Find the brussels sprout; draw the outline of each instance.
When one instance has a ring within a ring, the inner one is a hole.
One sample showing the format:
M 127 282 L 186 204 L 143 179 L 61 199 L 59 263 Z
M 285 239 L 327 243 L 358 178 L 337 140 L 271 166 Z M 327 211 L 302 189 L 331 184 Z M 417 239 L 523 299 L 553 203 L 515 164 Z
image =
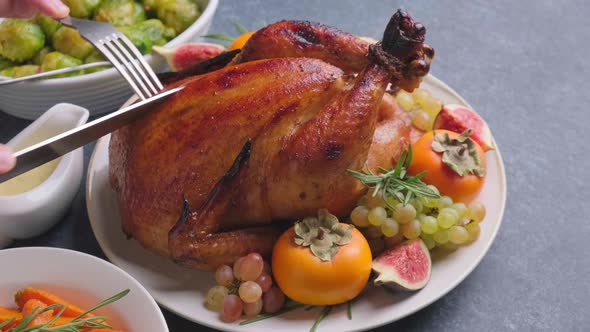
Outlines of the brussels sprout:
M 86 58 L 94 48 L 90 43 L 81 37 L 78 31 L 69 27 L 64 27 L 61 28 L 54 34 L 52 42 L 54 48 L 58 51 L 77 58 L 82 60 Z
M 58 52 L 51 52 L 46 55 L 43 62 L 41 66 L 42 71 L 49 71 L 64 68 L 80 65 L 82 64 L 82 61 L 74 57 Z M 78 75 L 83 73 L 83 71 L 78 71 L 70 73 L 61 74 L 54 77 L 66 77 Z
M 41 65 L 44 59 L 47 54 L 53 51 L 54 50 L 50 47 L 46 46 L 47 47 L 44 47 L 34 56 L 32 60 L 34 65 Z
M 16 65 L 15 63 L 7 59 L 0 57 L 0 70 L 3 70 L 7 68 L 12 67 Z
M 157 17 L 166 25 L 173 28 L 178 34 L 182 32 L 192 24 L 200 15 L 200 11 L 198 5 L 194 2 L 190 0 L 159 0 L 157 6 Z
M 74 17 L 83 18 L 87 18 L 91 17 L 101 1 L 99 0 L 62 0 L 70 9 L 70 15 Z
M 139 49 L 142 54 L 146 54 L 150 52 L 153 45 L 161 46 L 171 39 L 175 37 L 175 31 L 171 28 L 166 27 L 160 20 L 155 19 L 151 19 L 132 26 L 124 27 L 120 27 L 119 30 L 125 34 L 135 45 Z
M 108 22 L 117 26 L 125 26 L 134 24 L 145 20 L 145 11 L 142 5 L 131 0 L 103 0 L 97 9 L 95 16 L 95 20 L 99 21 Z
M 0 24 L 0 56 L 16 62 L 23 62 L 32 58 L 45 44 L 45 37 L 40 27 L 36 24 L 30 21 L 21 19 L 5 19 Z
M 106 61 L 106 58 L 103 56 L 101 52 L 96 49 L 94 49 L 90 54 L 84 61 L 85 64 L 91 63 L 95 62 Z M 92 73 L 100 71 L 109 68 L 106 66 L 100 66 L 102 67 L 97 67 L 89 68 L 84 71 L 87 73 Z
M 36 65 L 22 65 L 24 66 L 19 66 L 7 68 L 1 71 L 0 70 L 0 75 L 10 77 L 17 78 L 32 75 L 40 72 L 41 70 L 40 66 Z
M 36 18 L 36 22 L 41 28 L 43 32 L 48 40 L 52 40 L 51 39 L 56 31 L 62 27 L 62 23 L 50 17 L 45 15 L 39 14 Z

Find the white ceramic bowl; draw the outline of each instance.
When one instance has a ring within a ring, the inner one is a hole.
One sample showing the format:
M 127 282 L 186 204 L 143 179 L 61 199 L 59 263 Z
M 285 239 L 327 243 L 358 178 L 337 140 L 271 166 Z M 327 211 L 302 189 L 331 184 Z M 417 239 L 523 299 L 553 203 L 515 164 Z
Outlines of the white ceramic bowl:
M 67 212 L 72 200 L 78 191 L 83 171 L 83 149 L 80 148 L 63 156 L 50 176 L 39 185 L 28 191 L 20 194 L 8 196 L 0 196 L 0 248 L 4 247 L 14 239 L 21 239 L 33 237 L 42 234 L 55 224 Z M 6 144 L 14 150 L 19 150 L 79 126 L 87 122 L 89 114 L 86 109 L 70 104 L 58 104 L 50 109 Z
M 63 249 L 38 247 L 9 249 L 0 251 L 0 261 L 6 267 L 0 275 L 0 306 L 14 307 L 13 297 L 15 292 L 25 287 L 35 287 L 44 289 L 54 293 L 80 307 L 86 309 L 126 289 L 131 290 L 125 297 L 96 312 L 109 318 L 108 322 L 118 330 L 133 332 L 168 332 L 167 325 L 160 309 L 152 298 L 142 285 L 125 272 L 108 262 L 90 255 L 74 251 Z
M 132 95 L 132 91 L 114 68 L 80 76 L 19 83 L 0 87 L 0 110 L 18 117 L 28 119 L 35 119 L 41 115 L 42 111 L 58 103 L 65 102 L 79 105 L 88 109 L 92 115 L 113 111 L 117 109 Z M 204 10 L 201 15 L 192 25 L 165 46 L 172 47 L 188 42 L 195 41 L 208 32 L 219 0 L 196 0 Z M 162 57 L 148 55 L 144 57 L 156 72 L 164 70 L 166 63 Z

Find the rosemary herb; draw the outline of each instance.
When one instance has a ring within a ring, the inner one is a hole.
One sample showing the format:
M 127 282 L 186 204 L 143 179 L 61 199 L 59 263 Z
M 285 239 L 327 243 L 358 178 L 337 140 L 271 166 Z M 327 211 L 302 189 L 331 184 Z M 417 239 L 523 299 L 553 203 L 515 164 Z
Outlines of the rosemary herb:
M 315 332 L 321 321 L 329 314 L 332 309 L 332 306 L 325 306 L 319 315 L 316 319 L 311 329 L 310 328 L 310 332 Z
M 84 317 L 85 315 L 120 299 L 129 293 L 129 288 L 103 301 L 76 317 L 68 323 L 52 327 L 51 325 L 62 315 L 66 308 L 63 304 L 54 304 L 41 309 L 35 308 L 31 314 L 23 317 L 19 324 L 5 331 L 8 332 L 73 332 L 91 329 L 114 329 L 106 323 L 108 317 L 102 316 L 98 316 Z M 45 312 L 52 311 L 61 307 L 60 312 L 53 317 L 49 322 L 31 327 L 26 326 L 37 317 Z M 14 322 L 14 319 L 0 323 L 0 329 Z
M 410 200 L 415 197 L 418 198 L 422 197 L 441 198 L 438 194 L 426 185 L 421 179 L 427 172 L 423 172 L 411 177 L 407 174 L 407 170 L 411 163 L 412 159 L 412 151 L 411 146 L 403 152 L 395 167 L 390 170 L 380 167 L 379 174 L 375 174 L 369 168 L 366 173 L 348 169 L 347 172 L 351 174 L 369 188 L 373 189 L 373 196 L 382 191 L 383 199 L 388 208 L 395 211 L 395 208 L 390 201 L 392 198 L 397 200 L 405 205 L 409 204 Z

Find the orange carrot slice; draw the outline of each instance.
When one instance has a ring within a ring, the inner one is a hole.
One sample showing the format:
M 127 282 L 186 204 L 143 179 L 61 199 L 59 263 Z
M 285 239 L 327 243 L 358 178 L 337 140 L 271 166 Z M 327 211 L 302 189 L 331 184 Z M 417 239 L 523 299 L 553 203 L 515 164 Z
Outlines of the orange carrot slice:
M 22 319 L 22 315 L 18 310 L 10 308 L 2 307 L 0 305 L 0 323 L 2 323 L 8 320 L 14 319 L 14 321 L 6 326 L 3 327 L 3 331 L 5 331 L 14 326 L 20 323 L 21 319 Z
M 80 315 L 85 311 L 63 299 L 58 296 L 47 291 L 41 289 L 29 288 L 25 288 L 15 294 L 15 301 L 19 308 L 23 308 L 26 302 L 32 299 L 38 300 L 48 305 L 61 304 L 65 306 L 66 308 L 61 317 L 75 317 Z M 53 314 L 58 314 L 64 307 L 59 307 L 54 309 Z M 91 314 L 87 314 L 83 317 L 88 317 L 92 316 Z
M 26 301 L 22 308 L 22 312 L 23 316 L 27 316 L 32 314 L 36 311 L 37 312 L 47 307 L 47 304 L 36 299 L 31 299 Z M 26 327 L 30 327 L 45 324 L 50 321 L 53 317 L 53 311 L 46 311 L 36 316 Z

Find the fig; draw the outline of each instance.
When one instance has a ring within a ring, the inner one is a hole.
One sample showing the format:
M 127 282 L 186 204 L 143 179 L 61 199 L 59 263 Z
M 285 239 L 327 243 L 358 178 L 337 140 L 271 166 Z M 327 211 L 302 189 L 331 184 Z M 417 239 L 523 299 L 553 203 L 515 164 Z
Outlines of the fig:
M 487 151 L 494 148 L 493 147 L 491 132 L 487 124 L 476 112 L 469 108 L 461 105 L 451 104 L 443 106 L 436 118 L 434 124 L 433 129 L 443 129 L 459 133 L 461 133 L 468 129 L 473 130 L 470 138 L 479 144 L 484 151 Z
M 373 260 L 372 269 L 377 276 L 374 280 L 374 284 L 378 286 L 382 285 L 391 288 L 400 290 L 413 291 L 423 288 L 429 282 L 431 271 L 431 259 L 429 251 L 427 247 L 419 237 L 418 239 L 407 241 L 387 250 L 383 253 Z
M 168 48 L 153 46 L 153 51 L 165 58 L 171 70 L 176 72 L 190 67 L 196 64 L 214 57 L 226 51 L 225 48 L 220 45 L 209 43 L 188 43 L 172 48 Z

